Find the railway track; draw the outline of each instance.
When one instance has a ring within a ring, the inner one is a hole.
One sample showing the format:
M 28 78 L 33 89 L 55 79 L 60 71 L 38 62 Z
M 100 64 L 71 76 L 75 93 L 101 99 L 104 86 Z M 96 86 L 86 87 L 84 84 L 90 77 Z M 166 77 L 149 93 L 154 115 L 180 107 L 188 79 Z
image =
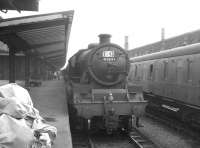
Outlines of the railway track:
M 159 147 L 148 138 L 142 134 L 136 129 L 134 129 L 129 133 L 129 137 L 131 141 L 132 142 L 133 142 L 136 148 L 157 148 Z
M 70 134 L 72 134 L 72 138 L 73 148 L 93 148 L 93 145 L 91 140 L 88 134 L 84 134 L 83 132 L 74 131 Z
M 73 148 L 117 148 L 133 148 L 132 144 L 129 142 L 128 138 L 124 136 L 108 135 L 103 134 L 87 135 L 79 133 L 74 133 L 73 132 L 72 137 Z
M 96 136 L 92 138 L 93 145 L 94 147 L 92 148 L 133 148 L 132 142 L 131 144 L 130 141 L 127 137 L 127 135 L 123 134 L 117 134 L 115 135 L 104 135 Z
M 184 134 L 189 135 L 195 139 L 198 140 L 200 140 L 200 138 L 197 137 L 200 137 L 199 130 L 194 130 L 196 129 L 192 128 L 185 124 L 179 121 L 169 117 L 165 116 L 160 116 L 156 114 L 152 113 L 146 113 L 146 117 L 153 119 L 153 120 L 161 123 L 175 130 Z
M 138 130 L 134 129 L 127 135 L 128 134 L 115 134 L 111 135 L 101 134 L 95 134 L 93 135 L 85 134 L 77 132 L 72 132 L 72 136 L 73 148 L 117 148 L 115 147 L 120 148 L 158 148 L 155 144 L 146 137 L 139 132 Z

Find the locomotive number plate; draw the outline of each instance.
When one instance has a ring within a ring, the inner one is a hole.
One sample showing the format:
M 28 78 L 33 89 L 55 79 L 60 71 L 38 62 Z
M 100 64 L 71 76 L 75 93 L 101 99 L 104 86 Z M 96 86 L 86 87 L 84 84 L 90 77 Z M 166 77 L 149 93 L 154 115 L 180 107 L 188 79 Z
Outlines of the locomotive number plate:
M 115 53 L 113 50 L 105 50 L 107 51 L 103 51 L 102 54 L 103 60 L 107 62 L 111 61 L 115 61 L 116 60 Z

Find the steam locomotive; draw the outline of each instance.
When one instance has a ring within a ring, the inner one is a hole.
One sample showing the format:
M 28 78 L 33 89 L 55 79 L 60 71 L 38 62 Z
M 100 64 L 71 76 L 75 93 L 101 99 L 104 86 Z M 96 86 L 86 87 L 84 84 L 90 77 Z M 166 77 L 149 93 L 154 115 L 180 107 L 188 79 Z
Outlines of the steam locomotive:
M 80 50 L 73 56 L 69 59 L 67 68 L 65 70 L 64 75 L 66 86 L 70 124 L 71 128 L 83 129 L 92 130 L 99 130 L 103 129 L 110 133 L 119 129 L 129 130 L 133 126 L 135 117 L 142 116 L 144 113 L 145 108 L 147 104 L 147 101 L 143 100 L 142 87 L 132 84 L 127 84 L 127 76 L 129 72 L 130 67 L 130 63 L 127 52 L 122 48 L 116 44 L 110 43 L 110 39 L 111 35 L 106 34 L 99 35 L 100 40 L 100 44 L 90 44 L 87 49 Z
M 159 115 L 166 116 L 176 119 L 185 123 L 189 126 L 196 129 L 200 129 L 200 68 L 199 70 L 200 62 L 200 43 L 176 48 L 159 52 L 131 58 L 131 68 L 129 76 L 129 81 L 139 85 L 142 85 L 144 90 L 144 97 L 149 100 L 149 105 L 147 106 L 147 110 L 152 113 Z

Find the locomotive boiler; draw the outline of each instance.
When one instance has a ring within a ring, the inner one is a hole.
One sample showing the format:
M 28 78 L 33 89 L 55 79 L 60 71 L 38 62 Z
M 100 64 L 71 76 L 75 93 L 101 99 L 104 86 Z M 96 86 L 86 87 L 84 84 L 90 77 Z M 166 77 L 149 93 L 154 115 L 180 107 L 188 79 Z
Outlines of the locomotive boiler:
M 68 103 L 68 107 L 70 119 L 70 125 L 76 127 L 83 129 L 105 129 L 109 133 L 118 129 L 129 129 L 133 125 L 134 117 L 143 115 L 147 102 L 143 100 L 142 90 L 141 86 L 130 84 L 130 86 L 127 82 L 127 76 L 129 72 L 130 67 L 130 63 L 127 52 L 122 48 L 116 44 L 110 43 L 110 35 L 106 34 L 99 35 L 100 40 L 100 44 L 90 44 L 87 49 L 80 50 L 73 56 L 69 59 L 67 69 L 66 67 L 64 76 L 66 84 L 66 90 Z

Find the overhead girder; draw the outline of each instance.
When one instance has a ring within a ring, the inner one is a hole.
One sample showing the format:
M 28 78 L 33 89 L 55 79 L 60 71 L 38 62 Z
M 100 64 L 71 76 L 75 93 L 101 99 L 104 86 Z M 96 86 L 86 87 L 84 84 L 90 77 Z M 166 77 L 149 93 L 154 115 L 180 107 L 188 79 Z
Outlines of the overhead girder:
M 60 50 L 48 52 L 39 52 L 39 55 L 37 56 L 46 56 L 50 55 L 51 57 L 52 53 L 54 55 L 58 53 L 64 53 L 63 49 L 58 49 Z
M 30 45 L 30 48 L 35 49 L 35 48 L 39 48 L 52 45 L 57 44 L 63 43 L 65 41 L 61 40 L 60 41 L 56 41 L 47 43 L 36 44 L 34 45 Z

